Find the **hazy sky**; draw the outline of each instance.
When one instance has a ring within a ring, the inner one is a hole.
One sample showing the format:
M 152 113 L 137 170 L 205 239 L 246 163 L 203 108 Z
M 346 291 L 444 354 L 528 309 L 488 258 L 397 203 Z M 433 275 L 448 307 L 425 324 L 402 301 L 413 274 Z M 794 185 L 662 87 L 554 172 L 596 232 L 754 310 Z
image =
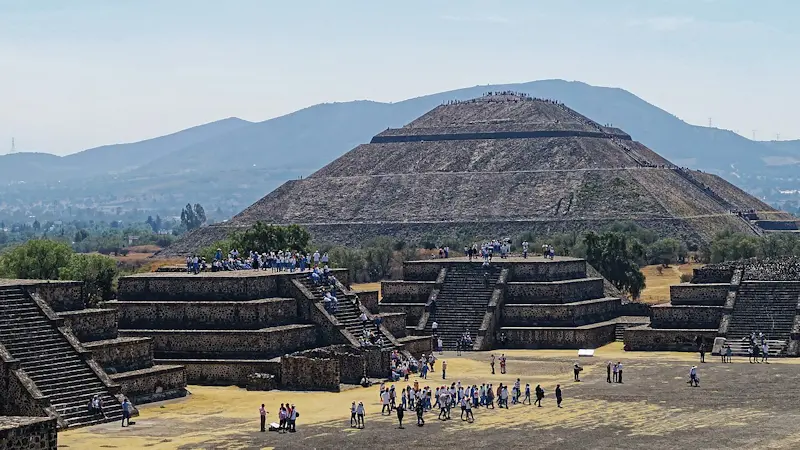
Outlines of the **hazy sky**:
M 321 102 L 363 99 L 395 101 L 430 93 L 480 84 L 519 82 L 556 78 L 624 88 L 689 122 L 706 125 L 710 116 L 715 126 L 736 130 L 749 137 L 755 128 L 759 139 L 800 138 L 800 59 L 799 2 L 792 0 L 587 0 L 583 1 L 373 0 L 287 1 L 253 0 L 0 0 L 0 153 L 7 153 L 13 135 L 20 150 L 66 154 L 99 145 L 145 139 L 232 115 L 257 122 Z

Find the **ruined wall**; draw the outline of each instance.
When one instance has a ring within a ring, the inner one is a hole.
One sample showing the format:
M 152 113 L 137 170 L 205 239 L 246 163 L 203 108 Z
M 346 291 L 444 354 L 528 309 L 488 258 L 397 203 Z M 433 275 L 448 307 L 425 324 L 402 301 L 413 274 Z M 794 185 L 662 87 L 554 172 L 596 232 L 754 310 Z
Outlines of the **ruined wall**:
M 674 305 L 692 305 L 715 306 L 724 306 L 730 288 L 730 284 L 695 284 L 683 283 L 678 285 L 674 285 L 670 287 L 670 302 Z
M 150 367 L 154 364 L 152 360 L 153 344 L 151 338 L 142 338 L 124 337 L 104 342 L 86 343 L 82 344 L 86 349 L 92 351 L 93 359 L 108 373 L 123 372 L 141 369 Z
M 164 359 L 155 360 L 159 364 L 179 364 L 184 366 L 188 384 L 207 385 L 235 385 L 241 387 L 247 386 L 248 376 L 253 373 L 268 373 L 280 377 L 280 360 L 276 358 L 271 360 L 223 360 L 201 359 Z
M 404 345 L 404 349 L 417 357 L 424 353 L 429 355 L 433 350 L 433 339 L 428 336 L 409 336 L 399 340 Z
M 119 333 L 124 336 L 141 337 L 153 337 L 154 352 L 157 358 L 187 357 L 192 358 L 266 358 L 316 346 L 317 340 L 315 325 L 289 325 L 261 330 L 236 331 L 220 330 L 124 330 Z
M 57 450 L 57 425 L 56 418 L 8 416 L 4 417 L 0 416 L 0 449 L 7 450 Z
M 299 356 L 285 355 L 281 357 L 281 383 L 283 388 L 295 390 L 325 390 L 338 392 L 340 388 L 340 372 L 339 361 L 336 359 L 314 358 Z
M 656 305 L 651 308 L 651 328 L 658 328 L 687 329 L 717 329 L 724 312 L 724 306 L 689 306 L 667 305 Z
M 293 354 L 292 356 L 301 356 L 311 358 L 334 359 L 338 361 L 340 374 L 340 382 L 347 384 L 359 384 L 365 372 L 366 366 L 366 359 L 363 352 L 348 346 L 340 345 L 308 350 Z
M 117 335 L 117 313 L 116 309 L 100 308 L 88 309 L 58 313 L 58 316 L 64 318 L 64 324 L 71 329 L 73 333 L 81 342 L 85 342 L 108 339 L 114 339 Z
M 691 282 L 695 284 L 720 283 L 730 283 L 733 276 L 734 270 L 733 264 L 726 267 L 716 267 L 712 266 L 693 269 L 693 277 Z
M 43 281 L 41 282 L 33 282 L 23 286 L 27 292 L 37 294 L 56 312 L 62 312 L 83 309 L 85 306 L 85 301 L 83 289 L 83 282 L 75 281 Z
M 603 279 L 591 278 L 568 281 L 546 282 L 511 282 L 506 284 L 505 301 L 508 304 L 535 303 L 550 304 L 576 302 L 586 300 L 604 298 L 604 288 Z
M 699 336 L 703 339 L 710 354 L 717 331 L 718 330 L 680 329 L 655 329 L 645 326 L 624 329 L 624 343 L 627 348 L 632 351 L 685 351 L 694 352 L 698 350 L 695 340 Z
M 576 326 L 608 320 L 618 317 L 621 304 L 621 299 L 604 300 L 592 300 L 570 304 L 553 304 L 547 305 L 525 304 L 506 304 L 502 307 L 501 322 L 503 326 L 520 327 L 543 326 Z
M 110 376 L 112 380 L 121 386 L 121 392 L 125 395 L 135 404 L 141 404 L 186 396 L 186 375 L 182 366 L 159 366 L 156 372 L 146 369 L 126 372 Z
M 435 281 L 381 281 L 382 303 L 426 303 L 429 296 L 435 285 Z
M 580 349 L 585 348 L 597 348 L 615 340 L 615 323 L 606 325 L 583 328 L 561 328 L 553 327 L 531 328 L 518 328 L 512 327 L 502 328 L 501 331 L 506 333 L 508 339 L 506 348 L 527 348 L 531 349 L 546 348 Z
M 192 277 L 186 275 L 158 274 L 137 275 L 120 278 L 118 288 L 118 301 L 144 301 L 148 300 L 161 301 L 201 301 L 205 300 L 224 301 L 237 301 L 270 298 L 278 296 L 278 290 L 277 285 L 279 276 L 270 276 L 265 272 L 258 272 L 252 271 L 249 276 L 237 275 L 238 272 L 215 274 L 200 275 Z
M 109 302 L 118 308 L 120 327 L 127 329 L 158 328 L 169 329 L 255 329 L 292 323 L 297 319 L 297 301 L 292 298 L 273 299 L 233 302 L 181 301 L 166 302 L 138 301 Z

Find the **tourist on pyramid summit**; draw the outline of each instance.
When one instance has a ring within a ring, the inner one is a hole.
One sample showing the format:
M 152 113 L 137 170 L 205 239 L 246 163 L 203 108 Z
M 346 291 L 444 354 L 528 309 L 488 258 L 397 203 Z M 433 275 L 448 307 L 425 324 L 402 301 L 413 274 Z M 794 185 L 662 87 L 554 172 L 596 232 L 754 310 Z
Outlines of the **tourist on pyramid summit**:
M 320 259 L 320 255 L 319 250 L 316 250 L 313 255 L 314 266 L 317 267 L 319 266 Z
M 527 259 L 529 247 L 529 243 L 527 241 L 523 241 L 522 244 L 523 254 L 523 258 L 526 259 Z

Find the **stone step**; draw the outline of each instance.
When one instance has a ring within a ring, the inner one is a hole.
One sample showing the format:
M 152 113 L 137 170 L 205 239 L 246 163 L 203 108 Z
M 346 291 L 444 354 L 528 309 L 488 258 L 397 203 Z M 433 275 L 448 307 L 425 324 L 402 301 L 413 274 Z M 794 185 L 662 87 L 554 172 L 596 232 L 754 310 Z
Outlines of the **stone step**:
M 53 372 L 58 372 L 59 380 L 67 382 L 65 381 L 82 378 L 93 373 L 89 368 L 84 366 L 79 368 L 69 368 L 67 371 L 62 368 L 57 368 L 37 371 L 34 373 L 28 373 L 28 375 L 32 380 L 38 384 L 46 381 L 51 378 L 52 378 Z
M 38 380 L 43 381 L 56 376 L 61 377 L 70 377 L 85 374 L 90 370 L 82 361 L 69 361 L 65 363 L 59 363 L 46 366 L 40 366 L 25 370 L 29 377 L 36 381 Z

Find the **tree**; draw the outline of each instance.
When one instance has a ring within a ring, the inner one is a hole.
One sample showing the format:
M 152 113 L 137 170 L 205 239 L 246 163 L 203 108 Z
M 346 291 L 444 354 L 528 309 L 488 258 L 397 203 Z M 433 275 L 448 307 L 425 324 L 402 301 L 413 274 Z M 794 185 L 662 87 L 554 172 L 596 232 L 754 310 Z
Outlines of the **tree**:
M 364 266 L 364 258 L 362 252 L 357 249 L 353 249 L 345 247 L 334 247 L 329 250 L 329 256 L 334 268 L 347 268 L 350 282 L 356 282 L 358 275 L 362 270 Z
M 117 262 L 113 258 L 106 256 L 94 254 L 73 254 L 70 258 L 66 266 L 62 268 L 59 275 L 61 280 L 75 280 L 84 282 L 88 301 L 91 306 L 96 305 L 98 301 L 113 299 L 113 287 L 114 281 L 118 274 Z
M 0 257 L 0 274 L 7 277 L 25 279 L 59 279 L 59 272 L 62 267 L 66 266 L 73 252 L 69 245 L 63 242 L 44 239 L 35 239 L 13 248 Z
M 639 241 L 633 238 L 629 239 L 625 234 L 614 232 L 606 232 L 601 235 L 589 231 L 584 238 L 587 255 L 587 262 L 595 268 L 618 289 L 628 293 L 634 298 L 638 298 L 645 285 L 645 278 L 635 261 L 642 258 L 644 250 Z
M 297 225 L 281 226 L 265 224 L 259 221 L 243 232 L 235 234 L 232 238 L 232 240 L 239 250 L 252 250 L 261 252 L 266 251 L 288 250 L 299 251 L 307 251 L 310 239 L 310 235 L 307 230 Z
M 33 223 L 33 229 L 38 232 L 41 228 L 41 225 L 39 221 L 37 220 L 36 219 Z
M 667 238 L 663 239 L 660 239 L 649 245 L 647 250 L 648 260 L 649 264 L 658 264 L 667 265 L 678 262 L 679 258 L 685 255 L 685 250 L 683 253 L 681 244 L 678 240 L 671 238 Z
M 194 206 L 187 204 L 183 209 L 181 213 L 181 224 L 189 231 L 196 229 L 203 225 L 206 221 L 206 217 L 204 209 L 198 202 Z
M 73 239 L 75 243 L 79 243 L 83 241 L 89 237 L 89 233 L 84 229 L 79 229 L 75 234 L 74 239 Z
M 391 275 L 392 263 L 394 256 L 394 247 L 395 243 L 394 239 L 384 236 L 380 236 L 371 240 L 365 244 L 364 252 L 365 268 L 370 280 L 379 280 L 387 278 Z

